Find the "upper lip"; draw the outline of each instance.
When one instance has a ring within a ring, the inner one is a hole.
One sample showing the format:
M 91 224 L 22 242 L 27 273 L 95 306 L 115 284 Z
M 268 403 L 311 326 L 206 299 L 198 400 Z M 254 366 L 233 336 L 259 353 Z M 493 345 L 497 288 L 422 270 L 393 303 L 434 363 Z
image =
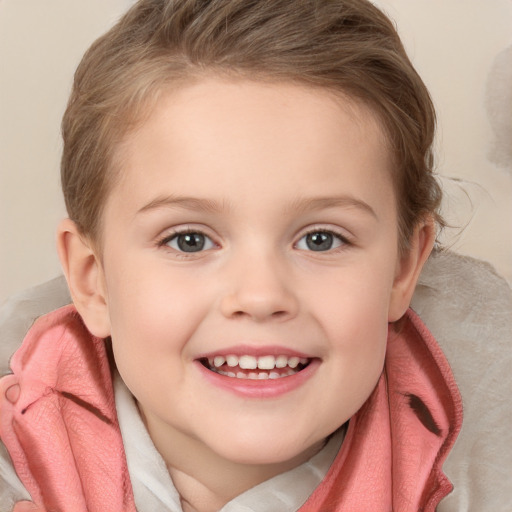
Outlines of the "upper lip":
M 197 359 L 212 358 L 216 356 L 221 356 L 234 355 L 239 357 L 246 355 L 257 357 L 271 355 L 276 357 L 282 355 L 290 357 L 295 357 L 311 359 L 316 356 L 309 354 L 286 347 L 280 346 L 259 346 L 237 345 L 230 347 L 203 353 L 196 357 Z

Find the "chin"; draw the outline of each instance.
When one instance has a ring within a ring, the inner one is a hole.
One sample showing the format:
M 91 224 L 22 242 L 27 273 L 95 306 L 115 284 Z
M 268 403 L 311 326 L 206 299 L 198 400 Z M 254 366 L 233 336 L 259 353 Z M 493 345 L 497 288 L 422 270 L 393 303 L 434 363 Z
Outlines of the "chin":
M 306 445 L 302 439 L 295 440 L 288 437 L 284 439 L 275 434 L 275 430 L 269 430 L 270 434 L 267 438 L 262 439 L 261 436 L 244 437 L 243 439 L 230 438 L 229 447 L 224 444 L 220 447 L 213 447 L 219 456 L 238 464 L 251 465 L 290 465 L 290 468 L 300 464 L 310 458 L 320 450 L 324 445 L 324 438 Z

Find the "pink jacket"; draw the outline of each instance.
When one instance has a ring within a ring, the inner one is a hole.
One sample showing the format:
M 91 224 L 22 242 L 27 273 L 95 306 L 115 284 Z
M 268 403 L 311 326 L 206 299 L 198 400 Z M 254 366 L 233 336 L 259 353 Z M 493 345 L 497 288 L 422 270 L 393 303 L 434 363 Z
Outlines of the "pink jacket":
M 16 505 L 15 512 L 28 510 L 74 512 L 135 511 L 134 500 L 115 408 L 112 380 L 104 342 L 90 335 L 73 306 L 67 306 L 37 320 L 11 361 L 12 374 L 0 379 L 0 436 L 10 454 L 19 477 L 37 506 L 33 508 L 25 502 Z M 453 487 L 442 472 L 442 464 L 454 443 L 462 422 L 461 398 L 447 361 L 430 333 L 413 312 L 409 310 L 397 334 L 390 328 L 385 368 L 375 391 L 351 420 L 341 449 L 324 480 L 301 508 L 299 512 L 432 511 Z

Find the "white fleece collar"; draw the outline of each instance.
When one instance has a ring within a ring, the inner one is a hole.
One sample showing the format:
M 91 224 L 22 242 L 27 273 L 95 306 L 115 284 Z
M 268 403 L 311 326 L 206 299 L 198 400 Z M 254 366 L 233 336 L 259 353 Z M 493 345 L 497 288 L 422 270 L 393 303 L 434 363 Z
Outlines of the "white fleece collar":
M 115 399 L 119 423 L 124 445 L 136 505 L 138 512 L 182 512 L 179 495 L 169 475 L 165 463 L 154 445 L 140 416 L 133 397 L 117 373 L 114 378 Z M 243 493 L 226 504 L 219 512 L 296 512 L 304 503 L 325 476 L 343 441 L 344 433 L 343 428 L 333 436 L 322 450 L 308 461 L 290 471 L 276 476 Z

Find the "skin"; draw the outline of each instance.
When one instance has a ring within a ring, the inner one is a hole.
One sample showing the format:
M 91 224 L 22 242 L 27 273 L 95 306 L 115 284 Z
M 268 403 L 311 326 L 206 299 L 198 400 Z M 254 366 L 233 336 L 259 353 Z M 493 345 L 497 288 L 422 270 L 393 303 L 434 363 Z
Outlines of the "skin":
M 209 78 L 163 95 L 151 116 L 125 140 L 122 149 L 122 177 L 110 195 L 104 212 L 101 253 L 66 219 L 59 229 L 59 251 L 75 303 L 93 335 L 111 336 L 118 370 L 135 398 L 152 439 L 167 464 L 186 511 L 214 511 L 250 487 L 304 462 L 320 449 L 325 438 L 348 420 L 368 398 L 382 373 L 389 322 L 399 319 L 407 309 L 420 270 L 432 247 L 433 223 L 427 219 L 416 227 L 408 254 L 399 255 L 396 201 L 390 177 L 390 158 L 383 133 L 372 112 L 344 97 L 291 84 L 270 84 Z M 316 370 L 297 388 L 273 398 L 247 398 L 210 384 L 197 365 L 199 355 L 243 346 L 246 351 L 276 346 L 306 354 L 317 362 Z M 205 233 L 205 251 L 180 253 L 175 230 Z M 331 249 L 311 251 L 305 236 L 309 231 L 335 233 Z

